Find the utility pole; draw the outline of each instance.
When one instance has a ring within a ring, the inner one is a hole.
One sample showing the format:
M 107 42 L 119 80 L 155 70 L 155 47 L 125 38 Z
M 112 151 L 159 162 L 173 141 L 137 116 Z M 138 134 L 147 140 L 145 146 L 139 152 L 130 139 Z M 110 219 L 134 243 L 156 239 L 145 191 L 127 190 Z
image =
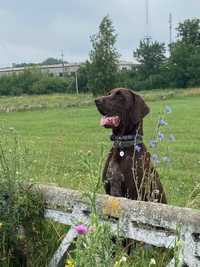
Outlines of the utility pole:
M 169 16 L 169 51 L 171 54 L 171 50 L 172 38 L 172 13 L 170 13 Z
M 77 96 L 79 93 L 78 80 L 77 69 L 75 72 L 75 77 L 76 91 Z
M 61 55 L 62 67 L 62 71 L 64 77 L 64 70 L 65 72 L 64 65 L 64 54 L 62 49 L 61 51 Z
M 144 39 L 146 40 L 147 44 L 149 44 L 151 39 L 149 25 L 149 0 L 145 0 L 146 17 L 146 34 Z

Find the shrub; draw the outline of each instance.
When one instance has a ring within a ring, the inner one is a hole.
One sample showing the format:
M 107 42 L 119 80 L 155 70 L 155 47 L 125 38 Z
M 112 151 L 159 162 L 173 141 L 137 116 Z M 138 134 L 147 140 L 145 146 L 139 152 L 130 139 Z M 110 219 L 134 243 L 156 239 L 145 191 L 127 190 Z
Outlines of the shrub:
M 13 73 L 12 75 L 4 76 L 0 77 L 0 95 L 12 96 L 16 96 L 24 94 L 47 94 L 54 93 L 73 92 L 72 87 L 72 77 L 50 77 L 46 75 L 42 74 L 40 70 L 36 68 L 31 68 L 27 69 L 26 69 L 21 73 L 17 74 Z
M 41 79 L 42 75 L 40 71 L 36 69 L 26 69 L 21 73 L 17 74 L 13 73 L 12 75 L 4 76 L 0 77 L 0 95 L 13 95 L 30 94 L 31 92 L 31 88 L 34 83 Z
M 68 80 L 64 78 L 52 77 L 44 77 L 32 85 L 31 92 L 33 94 L 45 94 L 56 93 L 60 93 L 67 92 L 67 91 L 69 84 Z
M 143 90 L 159 89 L 163 88 L 167 88 L 168 84 L 166 77 L 165 78 L 163 74 L 157 74 L 153 75 L 150 75 L 148 79 L 141 81 L 139 81 L 135 82 L 134 87 L 134 89 L 138 91 Z

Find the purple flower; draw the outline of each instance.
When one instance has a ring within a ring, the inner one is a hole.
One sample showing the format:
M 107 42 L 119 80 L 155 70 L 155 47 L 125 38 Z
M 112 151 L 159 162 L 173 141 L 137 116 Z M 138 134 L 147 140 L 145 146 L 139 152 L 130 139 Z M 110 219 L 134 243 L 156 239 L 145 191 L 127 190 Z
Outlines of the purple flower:
M 176 139 L 174 135 L 172 134 L 170 134 L 169 139 L 169 141 L 174 142 Z
M 141 146 L 139 145 L 135 145 L 135 151 L 139 153 L 141 150 Z
M 166 162 L 170 162 L 171 160 L 168 156 L 164 156 L 160 159 L 162 159 L 162 161 Z
M 170 106 L 166 106 L 164 110 L 164 113 L 167 114 L 171 113 L 172 112 L 172 108 Z
M 158 136 L 160 141 L 163 141 L 164 139 L 164 134 L 162 132 L 158 132 Z
M 152 140 L 149 141 L 149 144 L 151 148 L 155 148 L 157 144 L 157 141 L 152 139 Z
M 77 233 L 81 235 L 86 234 L 88 231 L 88 227 L 82 224 L 75 226 L 74 228 Z
M 158 160 L 158 155 L 157 154 L 153 154 L 151 157 L 151 159 L 154 163 L 159 164 L 160 162 L 159 158 Z
M 164 119 L 160 119 L 159 124 L 159 126 L 165 126 L 169 124 L 164 120 Z

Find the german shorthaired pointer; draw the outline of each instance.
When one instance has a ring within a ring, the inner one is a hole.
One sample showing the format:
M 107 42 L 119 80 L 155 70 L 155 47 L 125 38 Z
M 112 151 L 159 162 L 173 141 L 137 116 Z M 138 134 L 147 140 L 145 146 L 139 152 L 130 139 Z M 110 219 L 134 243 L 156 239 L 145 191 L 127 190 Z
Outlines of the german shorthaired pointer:
M 106 193 L 113 196 L 122 197 L 126 197 L 135 200 L 150 201 L 163 203 L 167 203 L 166 196 L 162 185 L 160 181 L 159 176 L 152 163 L 150 154 L 143 143 L 143 118 L 151 111 L 141 96 L 126 88 L 115 88 L 106 96 L 99 97 L 95 101 L 98 110 L 103 116 L 101 120 L 101 125 L 112 130 L 111 140 L 113 144 L 108 156 L 103 173 L 103 180 Z

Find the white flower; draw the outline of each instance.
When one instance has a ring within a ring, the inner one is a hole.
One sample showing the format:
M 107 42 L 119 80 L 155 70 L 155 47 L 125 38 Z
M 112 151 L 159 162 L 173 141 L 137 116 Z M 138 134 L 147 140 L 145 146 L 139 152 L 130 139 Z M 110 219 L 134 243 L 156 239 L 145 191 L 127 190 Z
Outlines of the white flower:
M 127 258 L 124 256 L 122 256 L 121 261 L 122 262 L 126 262 Z
M 149 266 L 156 265 L 156 262 L 154 258 L 151 258 L 149 265 Z

